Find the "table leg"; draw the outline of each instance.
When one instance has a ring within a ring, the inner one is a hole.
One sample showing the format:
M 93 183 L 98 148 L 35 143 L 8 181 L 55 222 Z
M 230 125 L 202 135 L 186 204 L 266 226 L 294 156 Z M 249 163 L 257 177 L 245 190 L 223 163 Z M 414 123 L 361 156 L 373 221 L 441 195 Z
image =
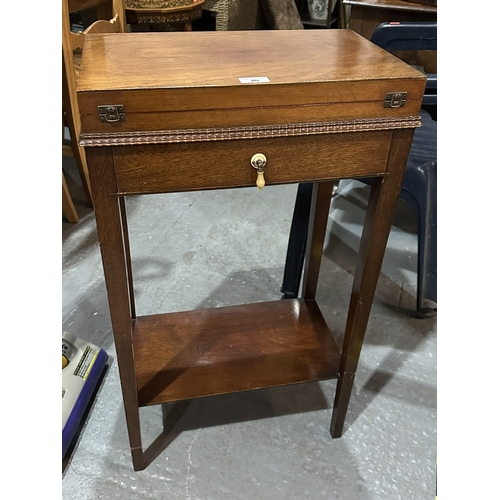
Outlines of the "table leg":
M 107 290 L 109 306 L 117 355 L 126 418 L 134 470 L 140 470 L 145 467 L 143 456 L 136 379 L 135 375 L 132 342 L 132 324 L 128 274 L 119 202 L 115 180 L 111 148 L 98 147 L 86 149 L 87 161 L 90 173 L 91 188 L 95 201 L 95 215 Z
M 341 437 L 352 388 L 372 304 L 392 223 L 393 217 L 410 148 L 414 131 L 413 129 L 394 130 L 385 177 L 379 177 L 373 180 L 360 244 L 344 338 L 339 375 L 335 397 L 331 430 L 332 437 Z
M 136 315 L 133 280 L 132 266 L 129 237 L 127 217 L 126 214 L 126 205 L 124 197 L 119 197 L 120 214 L 122 226 L 122 231 L 124 243 L 125 258 L 127 267 L 127 275 L 129 286 L 130 314 L 132 319 L 136 319 Z

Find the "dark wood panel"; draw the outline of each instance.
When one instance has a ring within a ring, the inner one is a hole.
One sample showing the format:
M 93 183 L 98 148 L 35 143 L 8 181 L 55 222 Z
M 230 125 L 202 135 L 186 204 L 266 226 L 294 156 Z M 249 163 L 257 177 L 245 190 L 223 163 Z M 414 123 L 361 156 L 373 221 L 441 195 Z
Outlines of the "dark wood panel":
M 165 192 L 236 187 L 255 186 L 257 174 L 250 161 L 254 154 L 262 153 L 268 158 L 264 171 L 265 181 L 267 185 L 347 177 L 382 175 L 385 171 L 392 131 L 378 131 L 373 132 L 302 136 L 290 138 L 260 139 L 146 146 L 122 146 L 113 148 L 118 191 L 123 194 Z
M 296 299 L 140 317 L 135 320 L 134 333 L 134 354 L 139 394 L 139 404 L 143 406 L 197 397 L 333 378 L 337 378 L 340 354 L 334 340 L 315 301 Z

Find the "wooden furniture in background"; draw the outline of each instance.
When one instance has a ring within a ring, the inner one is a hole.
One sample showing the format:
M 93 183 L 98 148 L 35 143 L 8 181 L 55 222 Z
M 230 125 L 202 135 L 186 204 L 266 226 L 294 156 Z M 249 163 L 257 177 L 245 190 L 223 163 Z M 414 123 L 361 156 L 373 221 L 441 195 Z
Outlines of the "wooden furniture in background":
M 350 8 L 349 28 L 370 39 L 376 27 L 383 22 L 402 21 L 437 21 L 437 7 L 426 5 L 420 3 L 403 0 L 343 0 L 344 5 L 352 7 Z
M 79 217 L 70 192 L 67 183 L 64 173 L 62 171 L 62 209 L 63 213 L 69 222 L 74 223 L 79 222 Z
M 67 183 L 65 175 L 63 170 L 62 175 L 62 210 L 63 214 L 70 223 L 75 223 L 79 221 L 79 216 L 73 201 L 73 199 Z M 73 156 L 73 151 L 71 146 L 65 144 L 65 131 L 66 121 L 64 109 L 62 111 L 62 156 Z
M 77 89 L 82 123 L 80 142 L 87 154 L 99 237 L 134 470 L 144 469 L 157 455 L 170 437 L 163 434 L 145 452 L 142 446 L 139 407 L 199 397 L 298 383 L 338 378 L 331 428 L 332 437 L 341 436 L 363 340 L 414 130 L 420 123 L 419 113 L 426 76 L 350 30 L 258 31 L 149 33 L 125 37 L 118 35 L 95 35 L 87 37 Z M 314 182 L 302 298 L 147 316 L 136 315 L 125 205 L 126 196 L 226 188 L 255 188 L 259 167 L 267 184 Z M 334 179 L 374 177 L 361 242 L 341 354 L 315 299 Z M 265 155 L 266 163 L 255 163 L 256 152 Z M 125 120 L 116 120 L 121 111 Z
M 127 19 L 127 23 L 132 26 L 137 25 L 149 25 L 153 24 L 172 25 L 179 24 L 183 26 L 184 31 L 192 31 L 192 22 L 202 17 L 202 8 L 205 0 L 124 0 Z
M 68 222 L 75 223 L 79 221 L 79 216 L 73 201 L 72 196 L 67 183 L 65 175 L 63 170 L 62 175 L 62 211 Z M 63 155 L 65 154 L 65 150 L 63 148 Z
M 350 14 L 348 27 L 370 40 L 376 27 L 385 22 L 408 22 L 406 21 L 418 22 L 437 21 L 437 7 L 420 3 L 403 0 L 342 0 L 346 6 L 350 6 Z M 405 51 L 398 51 L 393 54 L 399 57 L 409 64 L 423 67 L 427 73 L 437 73 L 437 52 Z
M 80 129 L 80 116 L 76 94 L 76 88 L 81 58 L 81 52 L 85 38 L 90 33 L 125 32 L 125 15 L 123 5 L 123 0 L 62 0 L 62 70 L 63 76 L 62 87 L 63 93 L 62 97 L 63 107 L 63 139 L 64 137 L 64 125 L 69 128 L 71 143 L 70 149 L 63 146 L 63 155 L 70 155 L 70 150 L 76 161 L 88 203 L 93 206 L 87 163 L 84 149 L 79 145 L 77 140 Z M 95 9 L 98 19 L 83 31 L 75 33 L 71 31 L 70 14 L 83 11 L 90 8 Z M 65 192 L 70 193 L 63 180 L 63 198 Z M 69 206 L 67 201 L 63 205 Z

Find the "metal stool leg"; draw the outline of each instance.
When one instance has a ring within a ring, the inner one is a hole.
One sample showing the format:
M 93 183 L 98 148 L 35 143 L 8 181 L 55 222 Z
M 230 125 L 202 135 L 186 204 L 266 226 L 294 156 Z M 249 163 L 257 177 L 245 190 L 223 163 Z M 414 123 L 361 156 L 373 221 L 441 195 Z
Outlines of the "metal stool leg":
M 284 298 L 297 298 L 302 274 L 307 238 L 309 218 L 313 187 L 313 183 L 301 183 L 298 187 L 291 227 L 285 264 L 282 286 L 280 291 L 284 294 Z

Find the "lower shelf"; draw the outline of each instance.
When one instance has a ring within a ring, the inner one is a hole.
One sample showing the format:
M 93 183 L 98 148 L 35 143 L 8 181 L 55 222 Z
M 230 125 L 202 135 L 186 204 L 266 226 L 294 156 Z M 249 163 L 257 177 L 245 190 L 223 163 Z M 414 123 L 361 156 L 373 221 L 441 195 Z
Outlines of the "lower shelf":
M 135 366 L 138 389 L 139 405 L 144 406 L 205 396 L 313 381 L 338 378 L 340 353 L 315 300 L 290 299 L 269 302 L 139 317 L 135 320 L 133 336 Z

